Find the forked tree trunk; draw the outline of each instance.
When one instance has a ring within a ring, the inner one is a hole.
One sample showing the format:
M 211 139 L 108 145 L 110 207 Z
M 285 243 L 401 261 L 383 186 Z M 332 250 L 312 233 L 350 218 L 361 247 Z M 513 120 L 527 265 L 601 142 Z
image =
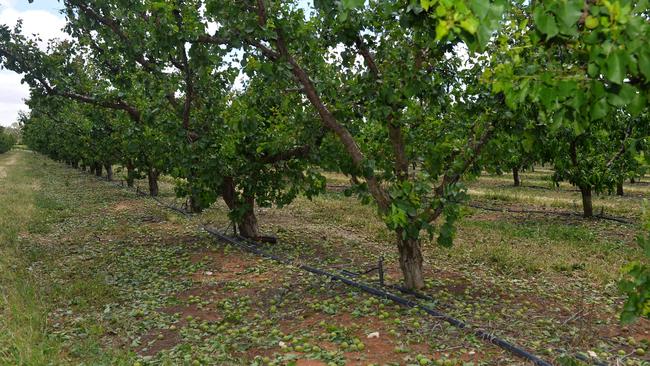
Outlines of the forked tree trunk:
M 423 263 L 423 259 L 420 241 L 415 239 L 402 239 L 402 232 L 397 232 L 397 241 L 398 245 L 400 266 L 404 277 L 404 285 L 409 289 L 417 290 L 424 287 L 424 282 L 422 269 Z
M 620 182 L 618 184 L 617 182 L 616 193 L 619 196 L 624 196 L 624 191 L 623 184 L 624 183 Z
M 245 201 L 243 205 L 237 201 L 234 180 L 230 177 L 225 177 L 222 189 L 222 196 L 229 209 L 232 211 L 244 209 L 243 213 L 236 224 L 239 231 L 240 235 L 247 238 L 256 239 L 260 237 L 258 224 L 254 209 L 254 197 L 245 197 Z
M 582 194 L 583 212 L 583 217 L 588 218 L 589 218 L 593 217 L 592 194 L 591 187 L 589 186 L 580 186 L 581 196 Z
M 519 187 L 521 184 L 519 173 L 519 168 L 517 167 L 513 167 L 512 169 L 514 185 L 515 187 Z
M 157 172 L 157 170 L 153 168 L 149 168 L 148 172 L 148 176 L 149 192 L 150 196 L 158 196 L 159 192 L 158 181 L 159 172 Z
M 108 163 L 109 164 L 105 164 L 106 173 L 106 177 L 108 181 L 112 181 L 113 179 L 113 175 L 112 164 Z
M 128 163 L 127 166 L 127 175 L 126 179 L 127 185 L 128 187 L 132 187 L 134 186 L 135 174 L 135 170 L 132 164 Z

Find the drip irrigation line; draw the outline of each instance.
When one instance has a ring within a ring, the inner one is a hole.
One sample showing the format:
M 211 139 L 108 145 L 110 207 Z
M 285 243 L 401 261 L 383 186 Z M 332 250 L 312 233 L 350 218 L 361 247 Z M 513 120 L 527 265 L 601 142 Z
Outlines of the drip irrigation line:
M 416 302 L 399 296 L 385 290 L 373 287 L 353 280 L 347 277 L 323 270 L 309 265 L 294 263 L 290 260 L 267 252 L 254 245 L 223 234 L 219 231 L 207 226 L 203 226 L 204 230 L 221 241 L 231 244 L 253 253 L 276 261 L 285 264 L 294 266 L 305 271 L 339 281 L 349 286 L 353 287 L 380 298 L 387 299 L 406 307 L 419 309 L 433 317 L 446 322 L 460 329 L 469 331 L 481 339 L 497 346 L 519 357 L 530 361 L 534 364 L 540 366 L 552 366 L 552 364 L 509 342 L 500 338 L 489 332 L 481 329 L 474 329 L 468 324 L 458 319 L 440 312 L 434 309 Z
M 504 189 L 513 188 L 513 189 L 520 188 L 525 188 L 541 190 L 557 191 L 574 192 L 581 192 L 577 189 L 565 189 L 561 187 L 551 187 L 536 185 L 528 185 L 522 184 L 518 186 L 514 186 L 513 184 L 497 184 L 499 185 L 495 185 L 495 187 L 500 188 L 506 188 Z
M 471 325 L 451 316 L 445 314 L 430 307 L 399 296 L 380 288 L 376 288 L 353 280 L 349 278 L 308 265 L 295 263 L 291 260 L 260 249 L 257 245 L 249 243 L 245 238 L 239 240 L 206 225 L 199 225 L 199 228 L 222 241 L 241 248 L 247 251 L 283 264 L 293 266 L 308 272 L 342 282 L 351 287 L 356 288 L 374 296 L 390 300 L 402 306 L 421 310 L 433 317 L 442 320 L 459 329 L 468 331 L 484 341 L 491 343 L 516 356 L 527 360 L 538 366 L 552 366 L 552 364 L 521 348 L 482 329 L 473 329 Z M 136 191 L 138 195 L 151 198 L 160 205 L 179 213 L 189 219 L 192 215 L 184 210 L 169 204 L 155 197 L 139 191 L 138 187 L 130 187 L 99 177 L 92 175 L 99 180 L 112 184 L 119 188 L 129 188 Z M 422 300 L 435 301 L 434 297 L 396 285 L 384 286 L 415 297 Z M 586 357 L 580 354 L 573 355 L 581 361 L 590 362 L 597 366 L 608 366 L 603 363 Z M 373 268 L 363 273 L 357 273 L 343 270 L 340 272 L 347 272 L 351 275 L 357 276 L 377 270 L 379 268 Z M 380 259 L 380 276 L 383 271 Z M 382 279 L 379 284 L 384 284 Z
M 559 192 L 580 192 L 580 189 L 567 189 L 560 187 L 547 187 L 535 185 L 523 185 L 516 187 L 512 185 L 498 185 L 495 187 L 502 188 L 526 188 L 542 190 L 547 190 Z M 600 196 L 619 197 L 620 199 L 637 200 L 643 200 L 644 198 L 643 196 L 631 195 L 628 193 L 622 196 L 616 195 L 610 193 L 608 194 L 598 195 Z
M 515 213 L 527 213 L 548 214 L 571 217 L 573 216 L 582 217 L 580 214 L 573 212 L 560 212 L 556 211 L 534 210 L 528 210 L 506 209 L 482 206 L 477 204 L 469 203 L 458 203 L 471 207 L 488 211 Z M 634 225 L 635 223 L 629 220 L 623 218 L 602 214 L 593 216 L 596 218 L 613 221 L 625 224 Z M 344 185 L 327 185 L 327 188 L 350 188 L 350 186 Z M 520 186 L 523 188 L 531 188 L 553 190 L 550 188 L 539 186 Z M 637 198 L 639 197 L 634 197 L 628 196 L 628 198 Z
M 158 203 L 158 204 L 174 211 L 181 214 L 187 218 L 193 217 L 193 214 L 183 209 L 171 204 L 167 203 L 163 201 L 157 197 L 151 196 L 148 192 L 140 190 L 138 186 L 131 187 L 124 185 L 124 181 L 120 179 L 120 184 L 113 180 L 110 180 L 106 178 L 94 175 L 94 174 L 83 171 L 80 172 L 85 173 L 95 178 L 100 181 L 108 183 L 116 187 L 134 191 L 136 195 L 144 197 L 148 197 L 152 199 Z
M 466 206 L 483 210 L 497 212 L 520 213 L 531 213 L 550 214 L 562 216 L 578 216 L 577 213 L 561 211 L 532 210 L 524 210 L 503 208 L 493 207 L 484 206 L 473 203 L 465 203 Z
M 572 356 L 579 360 L 585 362 L 590 363 L 596 366 L 609 366 L 609 365 L 601 361 L 585 356 L 582 354 L 577 353 Z
M 520 213 L 525 213 L 548 214 L 561 216 L 574 217 L 572 216 L 581 217 L 583 216 L 574 212 L 558 211 L 536 210 L 525 210 L 502 208 L 491 207 L 479 205 L 474 203 L 465 203 L 466 206 L 483 210 L 497 212 Z M 631 225 L 634 225 L 635 223 L 626 219 L 618 217 L 610 216 L 602 213 L 594 216 L 596 218 L 608 220 Z

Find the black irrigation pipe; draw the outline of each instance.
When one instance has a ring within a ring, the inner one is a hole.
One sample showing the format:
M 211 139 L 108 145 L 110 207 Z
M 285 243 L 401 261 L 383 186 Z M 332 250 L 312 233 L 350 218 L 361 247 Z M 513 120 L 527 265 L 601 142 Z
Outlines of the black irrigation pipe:
M 419 299 L 428 301 L 432 302 L 436 301 L 436 299 L 428 295 L 415 291 L 406 288 L 402 286 L 393 284 L 394 285 L 389 285 L 389 287 L 406 294 L 411 295 Z M 581 361 L 597 366 L 609 366 L 606 363 L 587 357 L 580 353 L 574 353 L 572 356 Z M 568 353 L 564 350 L 559 349 L 555 349 L 556 352 L 565 354 Z
M 498 188 L 526 188 L 542 190 L 556 191 L 575 192 L 580 192 L 580 190 L 576 189 L 565 189 L 561 187 L 550 187 L 535 185 L 528 185 L 522 184 L 519 186 L 515 186 L 512 184 L 502 184 L 495 186 Z
M 465 203 L 466 206 L 483 210 L 490 211 L 498 212 L 519 213 L 551 214 L 551 215 L 575 217 L 583 217 L 579 214 L 574 212 L 560 211 L 534 210 L 524 210 L 504 208 L 491 207 L 479 205 L 474 203 Z M 631 225 L 635 224 L 634 222 L 627 220 L 623 218 L 606 215 L 602 213 L 594 216 L 596 218 L 608 220 Z
M 444 321 L 460 329 L 471 331 L 476 336 L 483 340 L 491 343 L 519 357 L 530 361 L 534 364 L 540 366 L 552 366 L 552 364 L 515 345 L 492 334 L 484 330 L 478 329 L 472 329 L 470 325 L 458 319 L 442 313 L 429 307 L 407 299 L 381 289 L 370 286 L 353 280 L 349 278 L 308 265 L 304 264 L 297 264 L 288 259 L 267 252 L 261 249 L 256 246 L 226 235 L 213 228 L 203 226 L 204 230 L 218 239 L 222 241 L 236 246 L 250 252 L 276 261 L 284 264 L 291 265 L 308 272 L 342 282 L 347 285 L 358 289 L 377 297 L 388 299 L 398 304 L 411 308 L 419 309 L 436 318 Z
M 534 210 L 527 210 L 505 209 L 490 207 L 483 206 L 471 203 L 466 203 L 467 206 L 488 211 L 500 212 L 519 213 L 526 213 L 549 214 L 561 216 L 572 216 L 581 217 L 581 215 L 577 213 L 573 212 L 560 212 L 556 211 Z M 606 215 L 602 213 L 593 217 L 601 219 L 608 220 L 631 225 L 635 224 L 634 222 L 627 220 L 623 218 Z M 337 189 L 344 188 L 351 188 L 347 185 L 327 185 L 327 188 L 333 188 Z M 539 186 L 521 186 L 525 188 L 552 189 L 548 188 Z
M 547 187 L 535 185 L 524 185 L 516 186 L 509 184 L 511 185 L 497 185 L 496 188 L 526 188 L 542 190 L 546 190 L 560 192 L 580 192 L 580 189 L 567 189 L 560 187 Z M 642 196 L 633 195 L 627 194 L 620 196 L 611 194 L 603 195 L 598 196 L 613 197 L 618 197 L 619 199 L 636 200 L 642 200 L 646 198 Z
M 162 206 L 172 210 L 183 215 L 188 218 L 194 214 L 183 209 L 173 205 L 167 203 L 155 196 L 151 196 L 148 192 L 140 190 L 138 186 L 132 187 L 124 185 L 124 181 L 120 179 L 120 184 L 113 180 L 110 180 L 106 178 L 94 175 L 94 174 L 83 171 L 80 172 L 85 173 L 95 178 L 100 181 L 108 183 L 116 187 L 134 191 L 138 196 L 148 197 L 152 199 Z
M 372 287 L 343 276 L 304 264 L 297 264 L 290 260 L 267 252 L 256 246 L 226 235 L 213 228 L 203 225 L 198 227 L 220 240 L 241 248 L 247 251 L 283 264 L 294 266 L 305 271 L 339 281 L 347 285 L 361 290 L 377 297 L 388 299 L 400 305 L 421 310 L 433 317 L 444 321 L 462 330 L 468 330 L 481 339 L 497 346 L 519 357 L 527 360 L 538 366 L 552 366 L 552 364 L 521 348 L 482 329 L 474 329 L 467 323 L 429 307 L 378 288 Z M 151 198 L 160 205 L 179 213 L 188 218 L 193 216 L 184 210 L 169 204 L 155 197 L 142 192 L 136 187 L 126 187 L 122 184 L 95 176 L 98 180 L 110 183 L 119 188 L 131 188 L 138 195 Z M 435 301 L 433 297 L 396 285 L 389 285 L 388 287 L 427 301 Z M 590 362 L 598 366 L 606 366 L 606 364 L 592 360 L 580 354 L 573 355 L 581 361 Z
M 575 358 L 581 361 L 585 362 L 590 363 L 597 366 L 609 366 L 609 365 L 603 362 L 590 358 L 578 353 L 574 354 L 576 355 L 573 355 Z

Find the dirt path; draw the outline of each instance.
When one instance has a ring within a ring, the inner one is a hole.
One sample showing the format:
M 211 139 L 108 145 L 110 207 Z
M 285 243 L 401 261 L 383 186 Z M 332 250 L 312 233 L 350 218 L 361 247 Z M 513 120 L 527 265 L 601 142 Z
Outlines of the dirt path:
M 1 156 L 0 157 L 0 179 L 3 179 L 7 177 L 7 167 L 15 165 L 17 159 L 17 155 L 15 151 L 11 151 Z

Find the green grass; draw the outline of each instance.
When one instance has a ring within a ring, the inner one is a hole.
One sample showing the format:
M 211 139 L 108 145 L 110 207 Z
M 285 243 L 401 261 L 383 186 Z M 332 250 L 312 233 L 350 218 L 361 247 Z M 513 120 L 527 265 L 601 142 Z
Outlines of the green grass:
M 78 331 L 86 336 L 75 340 L 74 347 L 70 347 L 68 334 L 53 331 L 52 313 L 67 307 L 75 314 L 82 314 L 96 307 L 116 300 L 115 290 L 106 284 L 105 278 L 94 267 L 92 261 L 85 261 L 85 266 L 69 262 L 69 253 L 60 246 L 61 227 L 79 204 L 72 195 L 61 193 L 69 179 L 57 164 L 30 152 L 14 150 L 0 157 L 0 168 L 7 175 L 0 179 L 0 277 L 2 292 L 0 299 L 0 365 L 17 365 L 114 364 L 124 361 L 125 355 L 105 350 L 101 343 L 101 334 L 86 329 L 96 329 L 97 325 L 93 322 L 76 325 Z M 66 231 L 74 230 L 73 226 L 67 226 Z
M 47 211 L 38 207 L 37 201 L 38 189 L 42 184 L 42 176 L 35 171 L 33 165 L 22 163 L 28 159 L 33 164 L 35 157 L 24 152 L 15 150 L 0 156 L 0 170 L 5 170 L 4 178 L 0 178 L 0 252 L 0 286 L 2 293 L 0 300 L 0 364 L 35 365 L 43 365 L 57 359 L 60 347 L 59 343 L 46 333 L 47 314 L 41 287 L 31 273 L 29 257 L 38 257 L 40 253 L 34 253 L 27 255 L 21 245 L 20 234 L 31 228 L 45 228 L 44 223 L 47 219 Z M 22 164 L 16 164 L 20 158 Z
M 478 354 L 475 365 L 516 364 L 521 361 L 442 322 L 356 292 L 349 288 L 213 242 L 197 231 L 197 224 L 207 223 L 224 228 L 228 222 L 224 203 L 218 202 L 204 213 L 189 220 L 159 207 L 152 201 L 114 187 L 27 151 L 13 151 L 0 157 L 0 197 L 0 311 L 0 364 L 15 365 L 167 365 L 260 364 L 262 354 L 284 366 L 300 356 L 279 347 L 280 340 L 298 349 L 319 345 L 308 357 L 342 365 L 347 361 L 380 364 L 388 359 L 399 364 L 423 354 L 428 359 L 443 357 L 457 360 Z M 442 248 L 427 239 L 423 240 L 428 291 L 438 309 L 495 333 L 555 362 L 559 354 L 550 348 L 597 352 L 613 364 L 621 351 L 628 355 L 641 345 L 640 340 L 650 329 L 648 322 L 622 329 L 616 318 L 623 301 L 615 289 L 620 267 L 641 254 L 634 242 L 637 227 L 581 218 L 489 212 L 464 207 L 453 248 Z M 330 192 L 310 200 L 300 197 L 285 209 L 261 208 L 257 213 L 264 232 L 278 235 L 280 242 L 267 248 L 280 254 L 335 271 L 341 268 L 360 270 L 375 265 L 379 256 L 385 257 L 386 279 L 390 284 L 400 280 L 393 235 L 376 215 L 376 209 L 340 193 Z M 567 210 L 566 202 L 579 197 L 566 186 L 557 191 L 506 187 L 504 178 L 484 177 L 471 184 L 473 190 L 485 192 L 495 206 L 539 208 L 554 203 Z M 366 342 L 366 334 L 379 330 L 381 347 L 389 352 L 378 355 L 368 342 L 367 352 L 351 352 L 345 348 Z M 629 218 L 638 214 L 638 209 L 614 198 L 605 198 Z M 161 182 L 162 198 L 171 201 L 174 181 L 165 177 Z M 151 348 L 169 339 L 175 341 L 146 357 Z M 541 182 L 550 172 L 539 170 L 529 176 Z M 345 184 L 346 178 L 328 173 L 334 183 Z M 630 364 L 642 365 L 638 358 Z

